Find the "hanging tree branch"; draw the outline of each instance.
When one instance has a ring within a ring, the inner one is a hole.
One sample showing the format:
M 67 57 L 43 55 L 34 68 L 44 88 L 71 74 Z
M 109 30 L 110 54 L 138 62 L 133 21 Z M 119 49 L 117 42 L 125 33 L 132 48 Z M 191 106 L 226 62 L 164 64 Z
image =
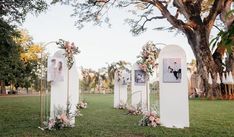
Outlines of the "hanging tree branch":
M 219 13 L 221 13 L 222 8 L 222 4 L 223 5 L 225 0 L 215 0 L 209 14 L 204 20 L 205 21 L 203 21 L 206 26 L 207 26 L 208 30 L 212 30 L 211 29 L 213 26 L 216 18 Z

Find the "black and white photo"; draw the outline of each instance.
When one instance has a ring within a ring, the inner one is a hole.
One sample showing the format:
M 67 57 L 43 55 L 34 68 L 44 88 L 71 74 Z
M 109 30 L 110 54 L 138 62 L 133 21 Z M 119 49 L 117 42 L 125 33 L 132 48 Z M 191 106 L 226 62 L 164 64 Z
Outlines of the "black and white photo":
M 180 83 L 181 81 L 181 75 L 182 77 L 181 68 L 181 59 L 179 58 L 166 58 L 164 59 L 163 60 L 163 82 L 166 83 Z
M 145 77 L 145 72 L 141 70 L 135 70 L 135 84 L 144 84 L 146 82 Z

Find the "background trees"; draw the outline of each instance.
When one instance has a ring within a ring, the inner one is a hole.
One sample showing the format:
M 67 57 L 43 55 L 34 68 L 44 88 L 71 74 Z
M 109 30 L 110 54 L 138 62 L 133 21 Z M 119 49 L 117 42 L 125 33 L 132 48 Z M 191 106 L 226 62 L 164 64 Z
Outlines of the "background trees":
M 12 36 L 8 39 L 2 37 L 3 41 L 2 39 L 0 54 L 1 58 L 0 63 L 0 69 L 1 93 L 5 93 L 5 85 L 17 88 L 20 87 L 24 87 L 28 90 L 28 89 L 38 78 L 37 72 L 39 64 L 38 53 L 42 52 L 43 49 L 42 49 L 41 45 L 32 43 L 32 38 L 31 38 L 28 33 L 24 30 L 19 30 L 21 31 L 14 31 L 18 34 Z
M 29 13 L 37 15 L 38 14 L 47 9 L 48 4 L 47 4 L 45 0 L 16 0 L 18 1 L 12 0 L 1 0 L 0 3 L 0 49 L 1 47 L 0 54 L 1 58 L 0 63 L 0 75 L 1 93 L 5 93 L 5 85 L 12 84 L 13 84 L 18 87 L 19 85 L 23 85 L 27 87 L 30 86 L 28 80 L 23 80 L 23 78 L 27 79 L 29 78 L 28 76 L 31 72 L 33 64 L 31 63 L 26 63 L 21 61 L 23 55 L 19 53 L 25 50 L 22 46 L 22 41 L 16 41 L 22 38 L 23 34 L 18 31 L 17 30 L 17 25 L 18 25 L 24 21 L 27 14 Z
M 229 31 L 230 26 L 232 26 L 234 20 L 233 16 L 230 12 L 232 0 L 164 0 L 86 0 L 84 1 L 76 1 L 73 3 L 70 1 L 74 7 L 74 12 L 73 16 L 77 17 L 76 25 L 80 28 L 84 27 L 84 23 L 90 22 L 94 22 L 94 24 L 100 24 L 104 22 L 109 23 L 108 12 L 113 8 L 127 8 L 134 16 L 134 18 L 127 18 L 126 21 L 130 24 L 131 28 L 131 32 L 135 35 L 139 34 L 147 30 L 149 26 L 148 23 L 151 22 L 155 29 L 162 29 L 167 28 L 156 23 L 155 20 L 161 19 L 167 22 L 171 25 L 166 29 L 175 29 L 183 33 L 187 38 L 189 44 L 196 58 L 197 64 L 198 72 L 201 76 L 205 89 L 206 95 L 210 97 L 215 96 L 218 90 L 216 82 L 216 77 L 217 72 L 222 74 L 223 70 L 222 62 L 220 64 L 220 58 L 222 58 L 222 50 L 215 50 L 215 56 L 210 49 L 210 45 L 209 43 L 211 31 L 219 15 L 221 16 L 221 21 Z M 208 95 L 208 73 L 212 74 L 213 81 L 212 90 Z M 218 46 L 215 44 L 215 49 Z M 229 13 L 228 18 L 227 13 Z
M 110 64 L 107 64 L 107 67 L 105 67 L 101 68 L 97 71 L 90 69 L 81 68 L 81 71 L 82 79 L 80 82 L 81 89 L 82 91 L 97 92 L 101 93 L 103 91 L 107 91 L 112 92 L 114 87 L 114 76 L 116 71 L 120 69 L 130 69 L 130 63 L 129 63 L 125 61 L 117 61 L 119 62 L 114 62 Z

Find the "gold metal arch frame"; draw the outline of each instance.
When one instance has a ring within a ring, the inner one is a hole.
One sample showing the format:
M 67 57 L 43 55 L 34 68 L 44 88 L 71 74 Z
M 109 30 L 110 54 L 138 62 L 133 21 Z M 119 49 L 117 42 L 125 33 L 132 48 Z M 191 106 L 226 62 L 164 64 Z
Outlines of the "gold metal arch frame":
M 39 125 L 41 125 L 37 128 L 41 128 L 39 129 L 44 130 L 44 123 L 42 122 L 47 121 L 49 120 L 50 110 L 50 82 L 47 82 L 47 79 L 46 72 L 47 71 L 43 70 L 42 64 L 44 63 L 43 60 L 43 56 L 45 56 L 46 55 L 44 51 L 48 45 L 53 44 L 53 43 L 57 45 L 56 42 L 57 41 L 52 41 L 47 43 L 42 46 L 43 48 L 43 49 L 40 54 L 40 61 L 41 65 L 40 72 L 41 72 L 40 77 L 40 92 L 39 90 L 40 96 L 40 121 Z M 47 64 L 47 61 L 46 62 Z

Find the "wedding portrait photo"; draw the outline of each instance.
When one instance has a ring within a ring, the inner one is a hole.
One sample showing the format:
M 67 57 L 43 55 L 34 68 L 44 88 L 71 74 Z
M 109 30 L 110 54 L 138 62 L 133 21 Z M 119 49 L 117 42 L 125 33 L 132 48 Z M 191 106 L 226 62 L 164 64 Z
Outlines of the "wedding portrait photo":
M 49 62 L 48 60 L 48 73 L 47 71 L 48 81 L 56 82 L 59 81 L 64 81 L 64 68 L 62 59 L 58 58 L 51 58 Z
M 182 77 L 181 68 L 181 59 L 179 58 L 166 58 L 164 59 L 163 60 L 163 82 L 166 83 L 180 83 L 181 81 L 181 75 Z
M 135 85 L 144 84 L 145 82 L 145 75 L 144 71 L 140 70 L 135 70 Z

